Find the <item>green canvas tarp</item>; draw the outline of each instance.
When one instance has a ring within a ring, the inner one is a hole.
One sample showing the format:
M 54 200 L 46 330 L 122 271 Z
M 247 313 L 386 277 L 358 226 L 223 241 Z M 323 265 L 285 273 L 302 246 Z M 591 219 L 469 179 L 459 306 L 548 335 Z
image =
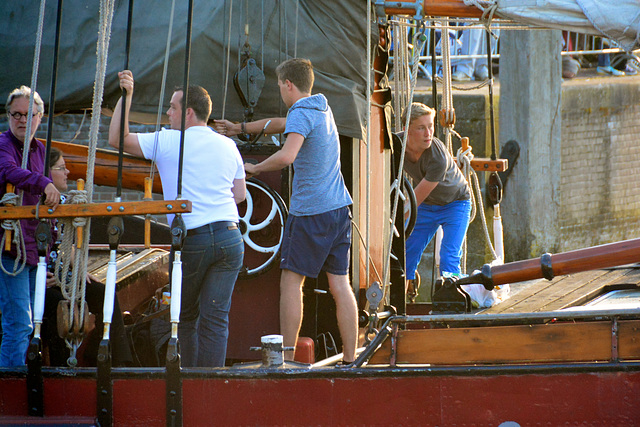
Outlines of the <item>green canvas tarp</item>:
M 231 1 L 195 0 L 191 42 L 190 83 L 202 85 L 210 92 L 214 103 L 212 118 L 221 118 L 224 104 L 225 118 L 235 121 L 243 120 L 245 110 L 234 87 L 233 78 L 239 68 L 240 52 L 248 40 L 252 57 L 265 76 L 264 87 L 254 110 L 256 119 L 286 114 L 286 107 L 281 103 L 274 69 L 282 61 L 293 56 L 308 58 L 313 62 L 316 73 L 315 93 L 321 92 L 326 95 L 332 108 L 341 134 L 359 139 L 364 132 L 366 77 L 366 1 L 315 1 L 239 0 Z M 56 112 L 75 111 L 91 108 L 96 67 L 96 43 L 98 35 L 100 1 L 96 0 L 66 0 L 63 5 L 55 105 Z M 146 114 L 154 120 L 157 113 L 171 12 L 171 1 L 134 0 L 129 66 L 137 80 L 132 111 Z M 40 1 L 3 1 L 0 5 L 0 93 L 3 97 L 20 84 L 30 85 L 32 74 Z M 120 94 L 116 75 L 125 65 L 125 44 L 129 1 L 117 0 L 115 6 L 109 47 L 103 106 L 112 109 Z M 173 87 L 183 84 L 188 3 L 176 1 L 163 110 L 167 109 Z M 37 89 L 48 105 L 51 82 L 57 2 L 48 0 L 46 7 Z M 227 66 L 227 46 L 230 52 Z

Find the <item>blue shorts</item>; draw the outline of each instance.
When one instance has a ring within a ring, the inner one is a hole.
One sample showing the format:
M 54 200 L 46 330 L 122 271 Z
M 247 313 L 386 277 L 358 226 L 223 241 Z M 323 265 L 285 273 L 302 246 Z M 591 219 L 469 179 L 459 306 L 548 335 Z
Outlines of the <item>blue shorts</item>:
M 335 275 L 347 275 L 349 270 L 351 239 L 351 216 L 349 207 L 343 207 L 325 213 L 307 216 L 301 216 L 289 215 L 285 225 L 285 231 L 281 249 L 281 269 L 286 269 L 311 278 L 316 278 L 322 270 Z

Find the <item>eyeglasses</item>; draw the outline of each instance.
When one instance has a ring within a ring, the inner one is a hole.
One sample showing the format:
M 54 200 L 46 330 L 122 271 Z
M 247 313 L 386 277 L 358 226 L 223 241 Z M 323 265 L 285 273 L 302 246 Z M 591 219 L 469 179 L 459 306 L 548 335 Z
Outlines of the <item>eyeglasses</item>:
M 23 117 L 26 118 L 28 117 L 28 113 L 12 112 L 14 113 L 8 112 L 9 115 L 15 119 L 13 120 L 20 121 Z M 34 117 L 40 113 L 38 112 L 36 112 L 32 114 L 32 117 Z
M 63 171 L 67 170 L 67 169 L 66 165 L 62 165 L 60 166 L 54 167 L 50 167 L 51 170 L 56 170 Z

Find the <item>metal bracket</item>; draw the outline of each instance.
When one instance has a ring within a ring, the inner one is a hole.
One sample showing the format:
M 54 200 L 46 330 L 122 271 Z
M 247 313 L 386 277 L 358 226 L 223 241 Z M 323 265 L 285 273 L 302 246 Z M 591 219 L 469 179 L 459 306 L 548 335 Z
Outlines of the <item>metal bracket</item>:
M 39 256 L 46 256 L 47 253 L 52 240 L 51 230 L 51 226 L 49 222 L 45 220 L 41 220 L 38 224 L 36 228 L 35 237 L 38 252 Z
M 391 367 L 395 367 L 397 364 L 397 357 L 398 351 L 397 347 L 398 343 L 398 337 L 399 325 L 396 323 L 392 324 L 392 329 L 390 347 L 390 361 L 389 363 Z
M 184 243 L 184 240 L 187 235 L 187 231 L 186 226 L 183 219 L 181 215 L 177 214 L 174 218 L 172 222 L 170 231 L 171 235 L 171 246 L 172 250 L 177 251 L 181 251 Z
M 618 318 L 614 317 L 612 320 L 611 339 L 611 362 L 619 362 L 619 335 L 618 330 L 619 332 Z
M 110 218 L 108 225 L 108 231 L 107 231 L 110 250 L 117 250 L 122 236 L 124 232 L 124 222 L 122 217 L 119 216 Z
M 379 19 L 384 19 L 386 24 L 386 8 L 401 9 L 406 9 L 413 10 L 414 14 L 413 19 L 418 20 L 422 20 L 424 16 L 423 6 L 423 2 L 421 0 L 411 1 L 390 1 L 376 0 L 374 5 L 376 14 Z
M 541 264 L 541 271 L 544 278 L 550 281 L 554 278 L 554 275 L 552 263 L 552 256 L 550 253 L 546 253 L 541 256 L 540 260 Z
M 182 381 L 180 369 L 180 360 L 178 339 L 171 337 L 168 343 L 166 362 L 166 426 L 182 426 Z
M 374 312 L 376 311 L 381 301 L 383 296 L 383 292 L 380 284 L 375 280 L 369 287 L 366 291 L 366 296 L 368 303 L 369 301 L 370 310 Z
M 490 264 L 484 264 L 479 273 L 474 274 L 470 276 L 464 277 L 457 280 L 457 285 L 475 284 L 478 283 L 483 285 L 489 291 L 495 288 L 493 281 L 492 274 L 492 268 Z
M 387 16 L 385 8 L 385 1 L 383 0 L 376 0 L 374 4 L 375 12 L 376 16 L 378 19 L 378 24 L 382 25 L 386 25 L 388 21 L 387 20 Z
M 43 417 L 44 415 L 42 365 L 41 342 L 40 338 L 34 338 L 30 342 L 27 354 L 27 365 L 28 369 L 26 382 L 28 394 L 28 414 L 31 416 L 36 416 Z
M 113 386 L 111 373 L 112 363 L 110 355 L 109 340 L 102 339 L 98 350 L 97 363 L 97 382 L 96 386 L 97 396 L 97 417 L 100 426 L 109 426 L 113 425 Z
M 432 310 L 433 314 L 445 314 L 450 313 L 454 314 L 461 313 L 469 313 L 471 310 L 471 300 L 468 294 L 462 290 L 457 282 L 456 278 L 446 278 L 440 278 L 436 283 L 436 290 L 433 295 L 433 306 Z
M 498 173 L 494 171 L 490 175 L 486 185 L 487 193 L 487 197 L 493 206 L 500 204 L 502 199 L 503 193 L 503 184 Z

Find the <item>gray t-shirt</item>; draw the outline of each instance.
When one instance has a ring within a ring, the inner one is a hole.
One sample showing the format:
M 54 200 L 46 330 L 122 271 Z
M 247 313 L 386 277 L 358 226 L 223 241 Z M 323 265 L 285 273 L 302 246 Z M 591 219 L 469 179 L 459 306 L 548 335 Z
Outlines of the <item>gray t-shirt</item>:
M 470 199 L 470 194 L 467 182 L 452 156 L 448 152 L 444 144 L 436 138 L 433 138 L 431 146 L 423 152 L 421 156 L 416 163 L 414 163 L 405 158 L 404 169 L 413 179 L 416 186 L 422 179 L 432 182 L 439 182 L 423 203 L 433 205 L 442 206 L 458 200 L 466 200 Z
M 292 193 L 289 210 L 290 214 L 301 216 L 315 215 L 351 205 L 353 202 L 346 188 L 340 168 L 340 149 L 338 133 L 332 112 L 324 95 L 316 94 L 299 100 L 288 110 L 285 134 L 296 133 L 302 135 L 305 139 L 293 164 L 294 170 L 294 176 L 292 186 Z

